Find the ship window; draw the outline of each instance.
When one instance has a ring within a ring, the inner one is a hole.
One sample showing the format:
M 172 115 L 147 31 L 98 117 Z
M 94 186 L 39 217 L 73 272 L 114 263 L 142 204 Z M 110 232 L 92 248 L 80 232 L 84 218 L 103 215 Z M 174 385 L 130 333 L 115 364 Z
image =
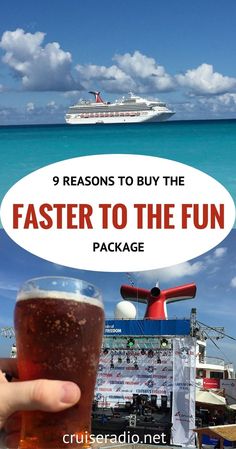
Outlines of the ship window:
M 223 378 L 223 372 L 210 372 L 210 378 L 224 379 Z
M 202 369 L 197 369 L 197 378 L 204 378 L 205 376 L 205 371 Z

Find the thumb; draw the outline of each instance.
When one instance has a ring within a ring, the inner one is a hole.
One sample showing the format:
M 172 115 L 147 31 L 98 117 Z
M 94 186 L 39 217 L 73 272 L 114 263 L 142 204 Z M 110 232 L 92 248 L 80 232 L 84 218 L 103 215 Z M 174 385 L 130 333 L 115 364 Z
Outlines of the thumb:
M 80 389 L 74 382 L 62 381 L 39 379 L 41 380 L 27 381 L 23 382 L 3 383 L 0 384 L 0 395 L 1 399 L 0 406 L 0 429 L 7 417 L 16 411 L 23 410 L 38 410 L 50 412 L 55 412 L 63 410 L 76 404 L 80 398 Z

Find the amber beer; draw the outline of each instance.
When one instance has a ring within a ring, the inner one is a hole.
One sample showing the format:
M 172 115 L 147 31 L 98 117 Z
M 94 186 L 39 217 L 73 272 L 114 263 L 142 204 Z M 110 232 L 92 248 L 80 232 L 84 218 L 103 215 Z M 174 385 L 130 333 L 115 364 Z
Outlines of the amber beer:
M 62 412 L 53 413 L 36 411 L 28 412 L 23 412 L 21 437 L 19 449 L 51 449 L 89 447 L 89 436 L 91 429 L 91 412 L 104 325 L 104 313 L 101 298 L 96 288 L 83 281 L 65 278 L 39 278 L 26 283 L 18 294 L 15 312 L 15 323 L 18 366 L 20 380 L 48 379 L 73 381 L 78 384 L 81 390 L 81 398 L 78 404 Z M 75 435 L 69 444 L 64 435 Z

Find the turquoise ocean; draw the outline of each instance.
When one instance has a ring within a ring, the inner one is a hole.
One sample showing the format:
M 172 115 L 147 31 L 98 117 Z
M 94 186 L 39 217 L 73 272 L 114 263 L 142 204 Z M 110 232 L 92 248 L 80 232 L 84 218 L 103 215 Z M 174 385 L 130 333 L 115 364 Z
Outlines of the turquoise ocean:
M 58 125 L 0 126 L 0 156 L 1 160 L 0 177 L 0 200 L 14 183 L 30 172 L 54 162 L 83 155 L 117 153 L 140 154 L 157 156 L 174 160 L 190 165 L 203 171 L 214 177 L 228 189 L 232 196 L 236 199 L 236 120 L 210 120 L 206 121 L 173 121 L 155 124 L 107 125 L 82 126 Z

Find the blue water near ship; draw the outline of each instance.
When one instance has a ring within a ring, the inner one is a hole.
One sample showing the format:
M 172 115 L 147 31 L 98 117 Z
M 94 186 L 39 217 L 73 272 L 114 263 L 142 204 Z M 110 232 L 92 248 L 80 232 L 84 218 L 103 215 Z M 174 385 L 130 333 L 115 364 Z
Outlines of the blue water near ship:
M 226 187 L 235 199 L 236 195 L 236 120 L 210 120 L 206 121 L 172 121 L 155 124 L 97 125 L 85 125 L 81 126 L 61 125 L 8 126 L 0 127 L 1 172 L 0 183 L 0 200 L 14 183 L 27 174 L 37 169 L 54 162 L 78 156 L 94 154 L 122 153 L 152 155 L 175 160 L 190 165 L 203 171 L 214 177 Z

